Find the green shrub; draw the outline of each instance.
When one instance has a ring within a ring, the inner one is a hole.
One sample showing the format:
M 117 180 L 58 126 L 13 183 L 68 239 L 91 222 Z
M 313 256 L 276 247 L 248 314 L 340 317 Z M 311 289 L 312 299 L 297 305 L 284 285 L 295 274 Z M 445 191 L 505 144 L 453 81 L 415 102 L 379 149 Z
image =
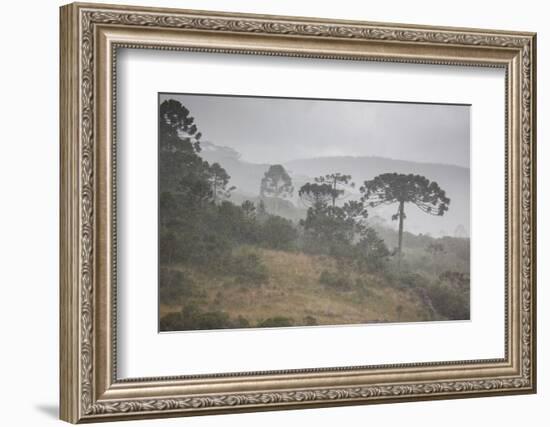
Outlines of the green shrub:
M 321 273 L 319 280 L 320 283 L 328 287 L 333 288 L 339 290 L 348 290 L 352 288 L 352 282 L 349 276 L 345 275 L 338 274 L 337 272 L 332 272 L 325 270 Z
M 398 322 L 399 320 L 400 322 L 403 311 L 403 306 L 399 304 L 399 305 L 396 306 L 396 310 L 397 320 Z
M 236 284 L 245 285 L 251 284 L 258 285 L 267 282 L 268 278 L 268 271 L 259 254 L 255 251 L 251 249 L 241 249 L 241 250 L 231 256 L 231 257 L 228 261 L 227 269 L 229 273 L 235 276 L 234 280 Z
M 194 265 L 209 270 L 216 269 L 220 266 L 224 259 L 230 256 L 233 244 L 229 236 L 223 233 L 217 233 L 215 230 L 207 229 L 199 235 L 193 236 L 187 236 L 185 246 L 189 248 L 190 252 L 184 261 L 188 261 Z
M 309 316 L 304 317 L 303 321 L 305 326 L 314 326 L 318 325 L 318 322 L 316 318 L 312 316 L 308 315 Z
M 440 314 L 450 320 L 466 320 L 470 319 L 470 309 L 469 292 L 461 292 L 455 288 L 447 284 L 441 283 L 431 286 L 427 289 L 429 297 L 435 310 Z
M 424 288 L 430 285 L 430 281 L 426 277 L 419 273 L 413 272 L 406 271 L 399 273 L 396 279 L 399 287 L 408 288 Z
M 186 297 L 190 297 L 197 293 L 195 287 L 193 280 L 185 273 L 181 271 L 164 267 L 160 267 L 159 284 L 159 295 L 160 303 L 168 305 L 176 305 L 180 303 L 182 298 Z
M 228 201 L 223 201 L 218 207 L 217 216 L 215 220 L 215 228 L 217 232 L 226 235 L 234 244 L 255 243 L 257 239 L 258 229 L 258 225 L 254 217 L 249 215 L 249 211 Z
M 177 260 L 178 256 L 178 243 L 176 235 L 173 231 L 168 231 L 164 230 L 160 232 L 159 243 L 159 254 L 160 262 L 166 264 L 170 264 Z
M 362 278 L 357 278 L 355 281 L 355 287 L 363 296 L 367 296 L 371 294 L 370 287 L 366 280 Z
M 182 326 L 181 317 L 181 313 L 170 313 L 163 316 L 160 320 L 160 331 L 172 331 L 183 330 Z
M 265 247 L 278 250 L 291 249 L 294 245 L 295 241 L 298 237 L 298 233 L 292 222 L 279 216 L 271 215 L 260 225 L 259 236 L 260 244 Z
M 240 315 L 239 315 L 235 321 L 234 322 L 234 327 L 237 328 L 246 328 L 250 327 L 250 322 L 244 317 Z
M 200 313 L 189 319 L 191 320 L 188 324 L 188 329 L 194 329 L 198 330 L 209 329 L 217 329 L 232 328 L 233 326 L 227 313 L 220 311 L 213 311 L 209 312 Z
M 439 275 L 439 281 L 449 284 L 455 288 L 464 291 L 469 290 L 470 280 L 469 274 L 460 272 L 452 271 L 446 271 Z
M 180 313 L 170 313 L 162 317 L 160 321 L 160 331 L 167 331 L 202 330 L 242 328 L 250 327 L 249 321 L 245 318 L 241 316 L 236 318 L 232 318 L 226 313 L 222 311 L 202 311 L 195 306 L 189 305 L 182 309 Z
M 293 326 L 294 322 L 292 318 L 285 317 L 281 316 L 277 316 L 275 317 L 269 318 L 262 321 L 258 323 L 257 327 L 284 327 Z
M 366 270 L 379 271 L 383 270 L 386 266 L 387 261 L 390 255 L 390 252 L 383 239 L 381 239 L 374 228 L 369 227 L 362 231 L 362 237 L 356 246 L 357 248 L 357 255 L 356 264 L 360 270 Z
M 350 258 L 354 257 L 357 251 L 355 247 L 348 241 L 343 239 L 337 240 L 330 240 L 325 243 L 328 250 L 328 254 L 338 259 L 343 259 Z

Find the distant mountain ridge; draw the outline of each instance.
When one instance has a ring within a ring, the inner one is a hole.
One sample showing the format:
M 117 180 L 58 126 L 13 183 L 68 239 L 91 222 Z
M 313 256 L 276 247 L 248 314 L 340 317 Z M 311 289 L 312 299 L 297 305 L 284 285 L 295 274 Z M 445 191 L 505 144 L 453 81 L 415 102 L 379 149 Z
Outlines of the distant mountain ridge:
M 451 164 L 428 162 L 422 162 L 410 160 L 396 159 L 388 157 L 376 156 L 321 156 L 323 157 L 304 158 L 292 160 L 284 163 L 286 165 L 305 163 L 321 163 L 325 161 L 331 162 L 335 160 L 343 161 L 347 162 L 362 161 L 365 159 L 370 159 L 379 163 L 380 164 L 388 163 L 389 164 L 402 164 L 403 166 L 412 164 L 430 167 L 431 166 L 449 168 L 456 168 L 460 170 L 469 170 L 469 168 L 463 166 Z
M 318 176 L 338 172 L 351 175 L 356 186 L 352 193 L 347 194 L 347 199 L 356 199 L 360 197 L 359 188 L 363 182 L 383 173 L 391 172 L 422 175 L 431 180 L 437 182 L 451 200 L 448 213 L 441 217 L 427 215 L 413 205 L 406 205 L 405 229 L 416 234 L 430 234 L 434 236 L 448 235 L 453 236 L 458 233 L 469 235 L 470 229 L 470 169 L 458 166 L 432 163 L 423 163 L 379 157 L 335 156 L 292 160 L 283 164 L 292 178 L 295 189 L 295 195 L 292 201 L 302 213 L 306 211 L 296 196 L 300 186 Z M 231 148 L 218 146 L 206 140 L 202 145 L 203 149 L 200 155 L 207 161 L 220 163 L 231 177 L 230 185 L 236 186 L 235 201 L 259 197 L 260 182 L 270 163 L 259 164 L 243 161 L 239 153 Z M 391 221 L 391 215 L 396 212 L 397 206 L 390 205 L 376 208 L 369 208 L 370 218 L 377 217 L 391 227 L 396 227 L 396 221 Z

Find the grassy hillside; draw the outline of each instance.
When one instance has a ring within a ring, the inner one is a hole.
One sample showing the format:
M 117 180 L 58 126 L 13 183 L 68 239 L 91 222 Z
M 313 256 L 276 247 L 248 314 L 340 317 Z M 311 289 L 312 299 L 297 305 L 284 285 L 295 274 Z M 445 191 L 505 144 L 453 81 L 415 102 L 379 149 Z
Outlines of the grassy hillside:
M 237 276 L 219 275 L 210 271 L 200 271 L 181 265 L 170 267 L 180 272 L 196 291 L 186 298 L 176 298 L 160 305 L 161 317 L 171 313 L 178 313 L 187 305 L 191 304 L 206 313 L 225 313 L 230 319 L 243 318 L 252 327 L 272 318 L 284 318 L 293 324 L 328 325 L 399 321 L 407 322 L 432 320 L 435 316 L 422 300 L 421 295 L 411 287 L 396 286 L 381 274 L 357 274 L 351 270 L 347 272 L 332 257 L 265 249 L 254 249 L 250 247 L 240 247 L 240 254 L 256 254 L 267 271 L 265 275 L 254 280 L 243 279 Z

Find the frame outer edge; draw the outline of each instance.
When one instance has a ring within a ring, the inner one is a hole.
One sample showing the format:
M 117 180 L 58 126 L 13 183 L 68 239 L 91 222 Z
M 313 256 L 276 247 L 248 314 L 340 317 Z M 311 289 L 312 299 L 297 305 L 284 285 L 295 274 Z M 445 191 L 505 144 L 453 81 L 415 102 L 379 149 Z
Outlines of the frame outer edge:
M 61 404 L 60 418 L 71 423 L 233 412 L 242 412 L 384 402 L 377 399 L 367 402 L 365 397 L 354 397 L 357 390 L 320 390 L 328 396 L 325 400 L 315 391 L 299 390 L 287 393 L 241 394 L 192 397 L 187 403 L 176 399 L 158 399 L 97 401 L 94 395 L 96 384 L 94 374 L 95 331 L 91 329 L 90 318 L 94 313 L 96 293 L 91 294 L 97 278 L 87 269 L 94 264 L 94 243 L 89 241 L 90 234 L 93 238 L 98 224 L 94 221 L 95 190 L 94 179 L 95 165 L 93 121 L 95 108 L 91 113 L 82 107 L 95 102 L 94 70 L 90 81 L 87 58 L 94 62 L 93 39 L 80 38 L 82 28 L 86 29 L 89 21 L 80 21 L 83 8 L 123 11 L 150 12 L 156 9 L 121 6 L 79 3 L 61 7 L 60 62 L 60 135 L 61 142 L 60 253 L 60 364 Z M 523 218 L 531 228 L 527 230 L 528 247 L 525 251 L 530 269 L 525 287 L 526 316 L 524 325 L 532 330 L 526 333 L 523 352 L 529 362 L 522 378 L 505 386 L 500 390 L 490 382 L 478 381 L 478 388 L 472 388 L 470 394 L 444 388 L 453 384 L 443 384 L 441 390 L 431 388 L 438 384 L 423 384 L 423 393 L 416 391 L 412 383 L 411 393 L 392 395 L 387 401 L 429 400 L 503 394 L 522 394 L 536 392 L 535 286 L 536 224 L 536 146 L 536 97 L 536 38 L 535 34 L 496 32 L 468 30 L 464 44 L 473 45 L 477 43 L 516 49 L 530 50 L 524 58 L 530 62 L 527 93 L 531 96 L 524 100 L 529 117 L 523 124 L 531 135 L 523 141 L 528 154 L 524 157 L 527 180 L 524 185 L 530 192 L 523 201 L 528 203 L 527 214 Z M 215 26 L 214 18 L 240 17 L 259 20 L 266 19 L 260 15 L 226 14 L 215 12 L 196 12 L 200 27 L 207 30 L 228 31 Z M 420 43 L 435 45 L 446 43 L 450 45 L 462 44 L 451 37 L 455 28 L 427 27 L 424 29 L 446 37 L 424 38 L 419 30 Z M 313 29 L 328 21 L 319 22 L 313 18 L 280 17 L 292 28 L 303 22 Z M 362 38 L 362 33 L 333 34 L 329 28 L 320 28 L 319 38 L 325 36 L 329 39 Z M 404 34 L 399 33 L 397 38 L 415 37 L 414 26 L 404 26 Z M 299 37 L 311 35 L 298 26 L 296 32 Z M 237 32 L 254 32 L 254 27 L 238 28 Z M 194 12 L 174 9 L 162 10 L 167 13 Z M 282 29 L 268 27 L 278 36 Z M 398 391 L 407 391 L 410 385 L 404 384 Z M 143 24 L 132 22 L 133 25 L 149 25 L 146 19 Z M 333 399 L 332 393 L 345 393 Z M 391 31 L 393 24 L 386 24 Z
M 60 91 L 59 95 L 60 109 L 59 127 L 60 141 L 60 237 L 60 271 L 59 297 L 60 322 L 59 326 L 60 394 L 59 418 L 64 421 L 75 423 L 79 421 L 79 361 L 80 357 L 79 346 L 79 282 L 78 278 L 79 264 L 78 214 L 79 210 L 78 203 L 78 157 L 78 123 L 79 119 L 78 108 L 78 29 L 77 8 L 73 5 L 60 6 L 60 37 L 59 41 L 60 53 Z
M 537 315 L 538 311 L 537 302 L 537 275 L 538 271 L 537 266 L 537 54 L 537 33 L 532 33 L 530 44 L 531 50 L 531 102 L 530 106 L 531 122 L 531 198 L 531 261 L 531 342 L 531 385 L 533 394 L 537 394 L 538 380 L 537 373 L 538 369 L 537 350 Z

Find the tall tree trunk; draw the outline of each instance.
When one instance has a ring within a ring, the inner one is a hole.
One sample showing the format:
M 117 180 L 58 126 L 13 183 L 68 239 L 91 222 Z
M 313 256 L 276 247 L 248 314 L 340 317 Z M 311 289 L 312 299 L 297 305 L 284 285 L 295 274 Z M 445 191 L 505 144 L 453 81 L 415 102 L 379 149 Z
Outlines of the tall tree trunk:
M 333 209 L 335 207 L 336 195 L 336 191 L 337 185 L 336 178 L 334 178 L 333 183 L 333 188 L 332 201 L 332 205 Z
M 399 267 L 401 262 L 402 256 L 402 247 L 403 231 L 404 209 L 404 201 L 401 201 L 399 205 L 399 222 L 398 243 L 398 265 Z
M 214 177 L 213 190 L 213 198 L 214 204 L 217 204 L 217 184 L 216 177 Z

